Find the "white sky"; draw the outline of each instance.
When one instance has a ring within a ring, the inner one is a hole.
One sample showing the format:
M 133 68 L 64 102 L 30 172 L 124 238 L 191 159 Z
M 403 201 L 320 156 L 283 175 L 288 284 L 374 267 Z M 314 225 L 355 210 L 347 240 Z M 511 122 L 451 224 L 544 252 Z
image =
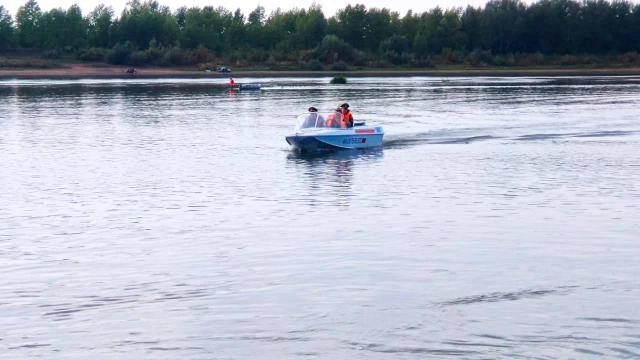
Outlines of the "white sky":
M 403 15 L 410 9 L 420 12 L 439 6 L 443 8 L 456 7 L 465 7 L 469 4 L 476 6 L 484 5 L 488 0 L 428 0 L 424 1 L 416 0 L 373 0 L 346 2 L 323 0 L 317 0 L 316 3 L 322 6 L 325 16 L 329 17 L 348 4 L 361 3 L 368 7 L 386 7 Z M 200 6 L 211 5 L 215 7 L 220 6 L 233 10 L 240 8 L 245 16 L 259 5 L 265 6 L 267 14 L 278 7 L 286 10 L 296 7 L 308 7 L 315 1 L 311 0 L 248 0 L 226 1 L 204 0 L 159 0 L 160 4 L 169 6 L 172 11 L 182 6 Z M 102 3 L 112 6 L 118 16 L 125 7 L 127 0 L 87 0 L 83 1 L 75 0 L 38 0 L 40 7 L 44 11 L 57 7 L 67 8 L 76 3 L 81 7 L 85 15 L 98 5 Z M 26 0 L 0 0 L 0 5 L 2 5 L 15 17 L 18 8 L 26 2 Z

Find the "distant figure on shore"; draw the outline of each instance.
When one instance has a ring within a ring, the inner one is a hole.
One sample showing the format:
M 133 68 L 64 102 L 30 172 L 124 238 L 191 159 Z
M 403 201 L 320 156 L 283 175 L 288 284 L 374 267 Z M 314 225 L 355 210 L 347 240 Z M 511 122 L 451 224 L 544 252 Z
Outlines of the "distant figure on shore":
M 230 88 L 234 88 L 235 86 L 235 82 L 233 78 L 230 78 L 229 82 L 229 86 Z
M 129 67 L 128 69 L 127 67 L 126 73 L 129 75 L 133 76 L 137 74 L 137 72 L 135 68 L 131 67 Z

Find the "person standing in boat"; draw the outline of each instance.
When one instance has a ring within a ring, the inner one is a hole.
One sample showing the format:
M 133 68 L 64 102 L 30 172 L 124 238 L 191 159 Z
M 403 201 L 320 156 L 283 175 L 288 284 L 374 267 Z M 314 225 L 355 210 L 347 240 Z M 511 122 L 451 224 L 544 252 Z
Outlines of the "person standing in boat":
M 343 128 L 349 128 L 353 127 L 354 120 L 352 115 L 350 111 L 349 110 L 349 104 L 347 103 L 343 103 L 345 104 L 340 105 L 340 127 Z
M 231 77 L 230 76 L 229 82 L 229 86 L 232 90 L 235 86 L 235 82 L 233 78 Z

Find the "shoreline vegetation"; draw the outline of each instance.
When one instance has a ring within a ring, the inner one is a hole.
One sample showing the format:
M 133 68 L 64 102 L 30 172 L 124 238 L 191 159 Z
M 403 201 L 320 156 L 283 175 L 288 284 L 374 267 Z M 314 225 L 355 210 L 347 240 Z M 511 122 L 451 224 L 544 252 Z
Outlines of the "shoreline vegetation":
M 233 77 L 324 76 L 525 76 L 640 75 L 640 5 L 624 0 L 539 0 L 527 4 L 519 0 L 489 0 L 484 6 L 443 9 L 439 7 L 420 13 L 410 11 L 403 15 L 388 8 L 367 8 L 361 4 L 347 5 L 332 16 L 326 17 L 320 6 L 287 10 L 276 9 L 269 14 L 260 5 L 246 16 L 241 11 L 211 6 L 171 9 L 153 0 L 131 0 L 118 17 L 110 6 L 99 5 L 85 15 L 79 5 L 42 11 L 36 0 L 27 0 L 13 16 L 0 4 L 0 78 L 106 78 L 131 77 L 125 70 L 135 68 L 135 77 L 177 77 L 210 78 L 230 76 L 215 72 L 220 66 L 231 68 Z

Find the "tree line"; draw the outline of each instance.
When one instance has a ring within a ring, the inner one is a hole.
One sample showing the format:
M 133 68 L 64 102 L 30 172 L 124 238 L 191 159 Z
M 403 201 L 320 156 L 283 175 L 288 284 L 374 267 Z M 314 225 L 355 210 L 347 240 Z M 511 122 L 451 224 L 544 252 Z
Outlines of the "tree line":
M 84 60 L 136 65 L 191 65 L 224 61 L 232 65 L 297 66 L 310 69 L 334 68 L 339 70 L 348 66 L 429 66 L 435 63 L 467 63 L 473 65 L 523 65 L 542 64 L 549 59 L 569 64 L 583 62 L 590 57 L 616 57 L 625 61 L 638 62 L 640 47 L 640 6 L 625 0 L 606 1 L 602 0 L 539 0 L 530 4 L 517 0 L 492 0 L 481 7 L 443 9 L 439 7 L 420 13 L 410 11 L 403 15 L 386 8 L 368 8 L 360 4 L 346 6 L 328 18 L 318 5 L 306 9 L 276 10 L 268 14 L 260 5 L 246 16 L 239 10 L 231 11 L 223 7 L 181 7 L 174 11 L 156 1 L 131 0 L 119 16 L 109 6 L 101 5 L 84 15 L 78 5 L 42 11 L 36 0 L 28 0 L 13 17 L 0 5 L 0 51 L 5 52 L 17 49 L 38 49 L 53 57 L 71 53 Z

